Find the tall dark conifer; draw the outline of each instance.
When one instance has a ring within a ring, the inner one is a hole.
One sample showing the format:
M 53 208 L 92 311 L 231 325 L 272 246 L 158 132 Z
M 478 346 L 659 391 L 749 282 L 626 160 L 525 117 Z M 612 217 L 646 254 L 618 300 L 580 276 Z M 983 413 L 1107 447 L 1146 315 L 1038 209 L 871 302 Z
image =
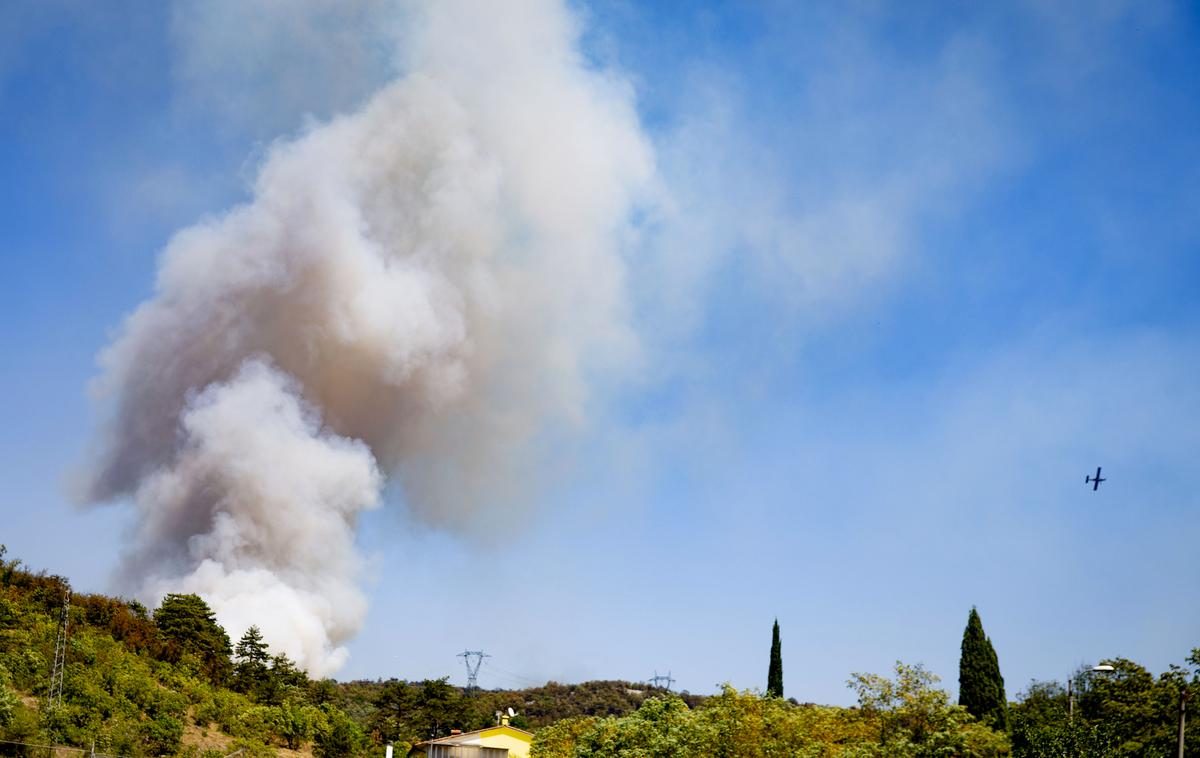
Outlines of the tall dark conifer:
M 233 689 L 247 694 L 257 694 L 266 681 L 271 657 L 268 647 L 258 627 L 252 625 L 244 634 L 235 647 L 235 656 L 234 673 L 232 683 Z
M 779 625 L 776 618 L 773 628 L 767 688 L 766 694 L 771 697 L 783 698 L 783 677 L 780 632 Z
M 959 703 L 982 722 L 998 730 L 1007 731 L 1008 727 L 1007 701 L 997 656 L 989 638 L 985 635 L 979 614 L 973 606 L 969 615 L 962 642 L 961 650 L 959 684 Z

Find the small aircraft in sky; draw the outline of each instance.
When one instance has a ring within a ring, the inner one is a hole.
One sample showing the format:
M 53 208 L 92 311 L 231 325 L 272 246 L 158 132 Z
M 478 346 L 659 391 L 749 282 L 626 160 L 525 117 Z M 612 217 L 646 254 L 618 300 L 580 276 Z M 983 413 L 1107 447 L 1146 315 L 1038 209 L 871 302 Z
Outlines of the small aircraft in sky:
M 1101 467 L 1097 467 L 1095 477 L 1089 476 L 1085 476 L 1085 483 L 1093 483 L 1093 491 L 1097 490 L 1101 482 L 1108 481 L 1101 477 Z

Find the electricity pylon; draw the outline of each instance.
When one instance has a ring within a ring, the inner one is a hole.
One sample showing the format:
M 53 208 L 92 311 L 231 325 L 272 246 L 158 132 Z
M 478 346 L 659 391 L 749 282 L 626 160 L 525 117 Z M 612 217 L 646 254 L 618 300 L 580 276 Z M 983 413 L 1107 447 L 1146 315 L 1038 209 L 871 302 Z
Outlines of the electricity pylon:
M 64 598 L 60 616 L 60 621 L 55 646 L 49 693 L 49 703 L 52 707 L 61 704 L 69 621 L 70 598 L 71 592 L 68 584 L 64 586 Z
M 482 651 L 472 651 L 466 650 L 456 656 L 463 658 L 467 673 L 467 689 L 469 692 L 477 689 L 477 680 L 479 669 L 484 658 L 491 656 Z
M 654 676 L 650 678 L 649 682 L 651 685 L 656 687 L 661 686 L 660 683 L 665 683 L 665 688 L 668 692 L 671 691 L 671 686 L 676 680 L 672 678 L 670 670 L 666 675 L 659 675 L 656 669 Z

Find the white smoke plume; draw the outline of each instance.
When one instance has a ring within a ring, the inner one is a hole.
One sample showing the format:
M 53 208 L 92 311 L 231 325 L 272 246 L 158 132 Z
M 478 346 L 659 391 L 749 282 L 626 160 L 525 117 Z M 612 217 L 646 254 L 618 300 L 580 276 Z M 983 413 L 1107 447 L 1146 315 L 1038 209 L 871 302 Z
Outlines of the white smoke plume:
M 317 676 L 337 670 L 365 611 L 354 539 L 357 513 L 377 505 L 385 476 L 395 479 L 411 512 L 431 524 L 455 529 L 474 519 L 499 519 L 520 500 L 541 432 L 585 419 L 591 378 L 597 371 L 619 372 L 636 359 L 637 344 L 628 321 L 621 247 L 634 210 L 654 177 L 652 153 L 639 125 L 630 88 L 616 75 L 589 65 L 579 53 L 577 21 L 560 2 L 464 3 L 441 0 L 410 9 L 400 46 L 405 74 L 362 107 L 268 150 L 248 203 L 177 233 L 163 252 L 154 296 L 131 314 L 102 358 L 96 388 L 105 417 L 85 479 L 85 500 L 96 502 L 133 497 L 141 520 L 121 575 L 149 599 L 168 591 L 196 591 L 207 598 L 232 635 L 257 622 L 270 642 Z

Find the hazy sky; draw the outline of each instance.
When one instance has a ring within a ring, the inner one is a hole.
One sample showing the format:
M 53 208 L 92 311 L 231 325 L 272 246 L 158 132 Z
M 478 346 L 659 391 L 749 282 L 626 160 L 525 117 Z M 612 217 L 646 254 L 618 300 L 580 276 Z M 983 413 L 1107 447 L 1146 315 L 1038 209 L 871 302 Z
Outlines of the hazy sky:
M 925 663 L 954 689 L 961 632 L 973 604 L 996 647 L 1011 698 L 1032 679 L 1062 678 L 1079 664 L 1122 655 L 1160 672 L 1200 643 L 1200 499 L 1196 486 L 1200 404 L 1200 17 L 1192 4 L 1141 2 L 881 3 L 571 3 L 581 55 L 631 97 L 656 166 L 652 190 L 631 216 L 621 249 L 628 320 L 640 346 L 634 366 L 596 379 L 583 421 L 554 455 L 541 455 L 525 507 L 447 532 L 409 510 L 399 481 L 359 526 L 369 612 L 339 678 L 464 676 L 455 654 L 468 647 L 492 654 L 479 679 L 487 688 L 602 678 L 642 679 L 668 671 L 689 691 L 764 687 L 772 619 L 781 621 L 786 693 L 804 701 L 848 703 L 851 671 L 885 672 L 896 659 Z M 135 514 L 127 502 L 81 510 L 65 493 L 86 452 L 98 417 L 86 391 L 115 329 L 153 290 L 157 258 L 174 231 L 243 203 L 270 144 L 357 108 L 406 69 L 409 15 L 384 2 L 89 3 L 21 1 L 0 5 L 0 339 L 1 542 L 32 566 L 67 575 L 79 591 L 108 591 Z M 1108 481 L 1095 493 L 1083 480 L 1101 464 Z

